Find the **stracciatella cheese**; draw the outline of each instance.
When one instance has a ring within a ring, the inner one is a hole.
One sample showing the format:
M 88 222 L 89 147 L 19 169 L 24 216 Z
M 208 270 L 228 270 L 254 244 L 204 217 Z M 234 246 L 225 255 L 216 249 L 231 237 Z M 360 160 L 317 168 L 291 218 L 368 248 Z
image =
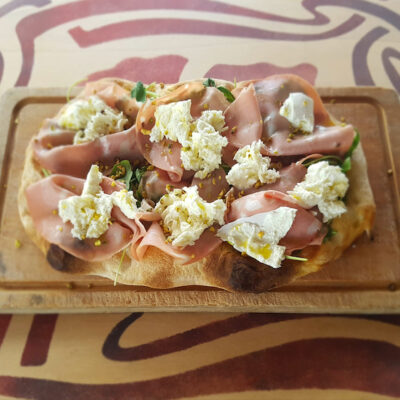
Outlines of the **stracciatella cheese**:
M 292 197 L 304 208 L 311 208 L 317 205 L 323 216 L 323 222 L 327 222 L 337 217 L 346 212 L 346 207 L 342 199 L 345 195 L 349 186 L 349 181 L 346 175 L 342 172 L 340 167 L 331 165 L 326 161 L 321 161 L 309 166 L 304 181 L 298 183 L 293 190 L 287 193 Z
M 123 130 L 127 120 L 122 112 L 118 113 L 111 108 L 102 100 L 96 96 L 92 96 L 85 100 L 77 100 L 68 105 L 60 116 L 59 122 L 62 127 L 69 129 L 76 130 L 77 132 L 74 137 L 74 144 L 79 144 L 92 141 L 102 136 L 118 132 Z
M 180 189 L 175 189 L 163 196 L 157 204 L 154 210 L 162 216 L 164 231 L 168 236 L 167 240 L 176 246 L 183 247 L 194 244 L 195 242 L 206 229 L 216 223 L 222 225 L 224 222 L 224 214 L 226 210 L 226 204 L 220 199 L 209 204 L 199 196 L 197 186 L 193 186 Z

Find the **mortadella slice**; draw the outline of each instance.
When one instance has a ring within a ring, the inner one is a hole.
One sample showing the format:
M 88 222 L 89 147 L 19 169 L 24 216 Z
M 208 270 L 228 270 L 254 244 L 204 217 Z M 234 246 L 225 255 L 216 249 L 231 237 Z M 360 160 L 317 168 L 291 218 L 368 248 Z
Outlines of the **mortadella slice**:
M 144 236 L 142 240 L 133 242 L 131 248 L 131 254 L 134 259 L 138 261 L 142 260 L 149 246 L 155 247 L 177 260 L 181 264 L 187 264 L 195 262 L 207 256 L 221 244 L 222 240 L 217 237 L 214 232 L 212 232 L 208 229 L 204 231 L 200 238 L 196 241 L 195 245 L 187 246 L 181 249 L 165 242 L 166 238 L 161 227 L 158 222 L 153 222 L 151 226 Z
M 128 130 L 104 136 L 90 142 L 76 145 L 72 144 L 75 132 L 61 129 L 55 120 L 47 120 L 41 130 L 38 136 L 33 143 L 34 156 L 40 165 L 54 173 L 61 173 L 81 178 L 85 178 L 91 166 L 97 162 L 101 162 L 107 165 L 111 165 L 118 159 L 126 159 L 133 162 L 144 160 L 142 154 L 137 145 L 135 127 L 134 126 Z
M 306 210 L 297 204 L 286 194 L 273 190 L 254 193 L 235 200 L 231 203 L 230 211 L 227 216 L 227 223 L 232 222 L 240 218 L 246 217 L 274 210 L 280 207 L 289 207 L 297 210 L 296 216 L 292 226 L 287 234 L 279 243 L 286 248 L 286 253 L 291 253 L 292 251 L 302 249 L 309 245 L 317 245 L 321 244 L 324 236 L 322 229 L 322 224 L 320 220 L 313 215 L 310 211 Z
M 81 195 L 85 180 L 64 175 L 52 175 L 35 183 L 27 188 L 26 193 L 27 205 L 37 231 L 49 242 L 57 245 L 67 252 L 83 260 L 90 261 L 106 260 L 123 249 L 131 243 L 136 241 L 145 235 L 146 231 L 139 219 L 128 219 L 117 207 L 113 208 L 111 215 L 113 222 L 105 233 L 99 238 L 101 245 L 96 247 L 95 242 L 99 239 L 90 239 L 80 240 L 72 236 L 71 232 L 72 226 L 71 222 L 64 223 L 57 213 L 59 201 L 74 195 Z M 101 185 L 105 193 L 111 193 L 125 187 L 117 181 L 115 187 L 111 186 L 112 180 L 104 177 Z M 138 215 L 141 219 L 150 221 L 160 218 L 152 212 Z

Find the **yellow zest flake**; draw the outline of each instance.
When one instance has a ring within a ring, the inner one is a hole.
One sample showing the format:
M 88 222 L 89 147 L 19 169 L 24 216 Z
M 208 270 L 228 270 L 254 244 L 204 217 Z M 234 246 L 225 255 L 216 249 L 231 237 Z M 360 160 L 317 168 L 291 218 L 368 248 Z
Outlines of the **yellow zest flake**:
M 198 184 L 199 188 L 203 188 L 203 183 L 201 182 Z
M 344 116 L 343 115 L 340 119 L 341 122 L 345 122 L 346 120 Z
M 195 258 L 195 254 L 191 254 L 191 258 L 194 259 Z
M 48 149 L 52 149 L 53 147 L 54 146 L 50 143 L 47 143 L 47 147 Z
M 149 165 L 147 168 L 148 171 L 150 171 L 154 170 L 154 166 L 153 165 Z
M 58 211 L 59 210 L 56 209 L 52 210 L 52 213 L 55 215 L 59 214 L 58 213 Z
M 258 232 L 258 235 L 261 239 L 264 235 L 264 232 L 263 231 L 259 231 L 261 232 Z
M 209 107 L 208 103 L 204 103 L 203 105 L 203 109 L 205 110 L 209 109 Z
M 163 89 L 165 85 L 163 82 L 160 82 L 159 84 L 161 89 Z
M 215 228 L 212 226 L 208 229 L 212 232 L 215 232 Z
M 212 178 L 212 184 L 215 185 L 216 185 L 216 179 L 214 178 Z
M 260 118 L 259 122 L 262 126 L 263 123 L 263 120 L 261 119 Z
M 231 130 L 231 134 L 234 134 L 237 130 L 237 126 L 234 126 Z
M 75 190 L 76 188 L 76 186 L 75 185 L 71 185 L 71 190 Z
M 150 135 L 151 131 L 143 128 L 142 127 L 141 132 L 143 135 Z
M 94 244 L 96 247 L 101 246 L 102 243 L 101 240 L 96 240 L 94 243 Z
M 280 88 L 283 89 L 284 89 L 284 84 L 281 84 Z
M 169 193 L 172 189 L 172 186 L 169 184 L 166 185 L 166 189 Z
M 63 231 L 63 227 L 62 226 L 58 226 L 57 228 L 61 233 Z
M 16 125 L 19 123 L 19 118 L 16 118 L 15 121 L 14 121 Z
M 225 193 L 224 190 L 221 190 L 221 191 L 218 196 L 219 199 L 223 197 Z
M 342 127 L 345 127 L 347 124 L 343 122 L 340 124 Z
M 116 182 L 114 181 L 112 181 L 111 185 L 112 187 L 116 187 Z
M 286 140 L 288 143 L 292 142 L 292 139 L 291 138 L 287 138 Z
M 21 241 L 17 239 L 16 239 L 14 243 L 16 249 L 19 249 L 22 245 Z
M 242 256 L 246 256 L 247 255 L 246 252 L 242 252 L 241 255 Z
M 260 181 L 256 182 L 257 183 L 253 186 L 256 188 L 258 188 L 262 185 Z
M 273 154 L 278 155 L 279 154 L 277 150 L 276 149 L 273 153 Z

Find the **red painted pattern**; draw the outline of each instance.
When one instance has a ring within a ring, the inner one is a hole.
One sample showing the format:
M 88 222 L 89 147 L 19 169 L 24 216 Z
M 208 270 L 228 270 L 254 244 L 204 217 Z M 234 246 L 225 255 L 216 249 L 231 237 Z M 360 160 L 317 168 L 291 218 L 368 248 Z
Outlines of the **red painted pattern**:
M 21 361 L 21 366 L 37 366 L 42 365 L 46 362 L 49 349 L 58 316 L 57 314 L 50 314 L 46 315 L 35 315 L 28 336 L 22 356 Z
M 5 336 L 8 329 L 8 327 L 11 321 L 12 315 L 6 314 L 2 315 L 0 315 L 0 346 L 1 346 Z
M 183 34 L 220 36 L 272 40 L 303 41 L 310 41 L 327 39 L 348 33 L 363 23 L 365 19 L 359 15 L 354 15 L 341 24 L 334 28 L 323 32 L 310 34 L 279 32 L 250 27 L 217 22 L 200 20 L 167 18 L 153 18 L 120 22 L 107 25 L 88 31 L 80 27 L 73 28 L 69 32 L 73 38 L 80 47 L 87 47 L 110 41 L 131 37 L 137 37 L 153 35 Z
M 117 77 L 133 81 L 141 81 L 145 83 L 157 82 L 172 83 L 179 81 L 182 71 L 188 60 L 184 57 L 177 55 L 166 55 L 148 59 L 137 57 L 127 58 L 108 70 L 104 70 L 93 73 L 89 75 L 88 80 L 93 81 L 107 77 Z
M 157 379 L 129 383 L 113 384 L 78 384 L 40 379 L 4 376 L 0 376 L 0 394 L 37 400 L 95 400 L 117 399 L 121 400 L 142 399 L 164 400 L 213 394 L 241 392 L 253 390 L 302 389 L 341 389 L 361 391 L 396 397 L 400 395 L 400 348 L 388 343 L 380 341 L 345 338 L 320 338 L 292 342 L 246 354 L 182 373 Z
M 240 81 L 253 79 L 264 78 L 270 75 L 277 74 L 285 74 L 289 73 L 296 74 L 300 76 L 312 84 L 314 85 L 317 74 L 317 69 L 313 64 L 304 63 L 291 67 L 281 67 L 265 62 L 245 65 L 216 64 L 203 76 L 229 80 L 233 81 L 236 77 L 236 81 Z

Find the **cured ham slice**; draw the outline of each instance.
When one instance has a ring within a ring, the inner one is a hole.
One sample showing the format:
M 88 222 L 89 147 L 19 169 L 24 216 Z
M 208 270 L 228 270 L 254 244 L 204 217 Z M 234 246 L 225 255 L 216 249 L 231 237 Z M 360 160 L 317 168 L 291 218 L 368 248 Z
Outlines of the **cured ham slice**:
M 226 125 L 230 128 L 224 134 L 228 139 L 229 143 L 238 148 L 243 147 L 261 139 L 262 131 L 262 122 L 261 115 L 256 96 L 254 85 L 250 84 L 248 87 L 243 89 L 233 103 L 231 103 L 224 113 Z
M 207 228 L 193 246 L 187 246 L 183 249 L 173 246 L 165 241 L 166 238 L 161 227 L 157 222 L 153 222 L 151 226 L 141 241 L 133 242 L 131 248 L 131 254 L 133 258 L 139 261 L 142 260 L 149 246 L 155 247 L 177 260 L 181 264 L 188 264 L 200 260 L 208 255 L 219 246 L 223 241 Z
M 230 134 L 227 136 L 231 145 L 240 148 L 254 140 L 257 136 L 256 130 L 255 117 L 249 118 L 256 112 L 250 107 L 254 107 L 254 102 L 250 96 L 253 86 L 258 106 L 258 111 L 263 122 L 260 136 L 266 146 L 263 150 L 263 155 L 274 156 L 284 156 L 305 155 L 313 153 L 344 155 L 351 146 L 355 133 L 352 125 L 340 126 L 335 125 L 324 106 L 320 97 L 313 87 L 305 80 L 297 76 L 289 74 L 274 75 L 262 80 L 248 81 L 233 91 L 238 97 L 224 113 L 236 123 L 238 136 Z M 280 108 L 289 95 L 294 92 L 302 92 L 314 100 L 314 115 L 315 127 L 313 133 L 306 135 L 302 133 L 293 134 L 290 122 L 279 113 Z M 230 117 L 230 113 L 235 111 L 234 116 Z
M 298 183 L 302 181 L 306 175 L 307 169 L 305 166 L 300 163 L 292 163 L 292 164 L 279 170 L 280 177 L 273 183 L 263 185 L 257 188 L 254 187 L 244 190 L 245 195 L 263 191 L 270 190 L 278 191 L 283 193 L 287 193 L 287 191 L 292 190 L 296 185 Z
M 61 173 L 76 177 L 85 178 L 92 164 L 100 161 L 106 165 L 112 165 L 117 159 L 121 160 L 126 159 L 133 162 L 143 160 L 143 156 L 137 145 L 135 126 L 125 131 L 103 136 L 91 142 L 76 145 L 72 145 L 75 132 L 61 129 L 55 120 L 47 120 L 41 130 L 36 140 L 34 140 L 33 147 L 35 158 L 43 167 L 49 170 L 53 173 Z
M 95 246 L 96 239 L 90 239 L 80 240 L 72 236 L 71 232 L 72 226 L 71 222 L 64 223 L 57 213 L 59 201 L 74 195 L 81 195 L 85 180 L 64 175 L 53 175 L 37 182 L 27 188 L 26 193 L 27 205 L 37 231 L 49 242 L 57 245 L 62 249 L 82 260 L 91 261 L 97 261 L 109 259 L 114 254 L 122 250 L 132 242 L 136 241 L 145 235 L 146 231 L 139 219 L 150 221 L 160 218 L 154 213 L 140 213 L 135 220 L 129 219 L 115 206 L 112 211 L 111 216 L 113 222 L 105 233 L 100 238 L 101 246 Z M 101 184 L 103 191 L 108 194 L 125 187 L 118 182 L 115 187 L 111 187 L 112 179 L 104 178 Z
M 193 178 L 191 186 L 195 185 L 198 186 L 198 190 L 199 194 L 202 198 L 208 202 L 212 202 L 219 198 L 221 198 L 227 193 L 229 189 L 229 185 L 226 179 L 226 175 L 223 169 L 218 169 L 210 173 L 208 177 L 204 179 L 197 178 Z
M 325 233 L 321 232 L 322 224 L 320 220 L 311 213 L 298 205 L 286 194 L 273 190 L 267 191 L 254 193 L 235 200 L 231 203 L 231 207 L 227 217 L 227 222 L 232 222 L 239 218 L 247 217 L 257 214 L 274 210 L 280 207 L 289 207 L 297 210 L 296 216 L 292 226 L 287 234 L 278 244 L 286 247 L 286 252 L 291 253 L 292 251 L 302 249 L 309 245 L 321 245 Z

